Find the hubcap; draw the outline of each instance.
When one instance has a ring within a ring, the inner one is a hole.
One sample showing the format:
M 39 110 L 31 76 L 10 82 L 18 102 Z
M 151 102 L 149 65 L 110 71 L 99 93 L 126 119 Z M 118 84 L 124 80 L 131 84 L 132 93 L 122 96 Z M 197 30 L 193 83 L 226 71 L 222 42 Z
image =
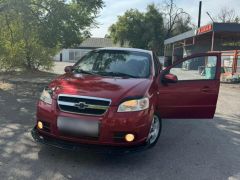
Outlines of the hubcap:
M 148 140 L 150 144 L 154 143 L 156 140 L 158 136 L 160 129 L 160 123 L 159 118 L 155 115 L 154 115 L 151 126 L 150 131 L 148 136 Z

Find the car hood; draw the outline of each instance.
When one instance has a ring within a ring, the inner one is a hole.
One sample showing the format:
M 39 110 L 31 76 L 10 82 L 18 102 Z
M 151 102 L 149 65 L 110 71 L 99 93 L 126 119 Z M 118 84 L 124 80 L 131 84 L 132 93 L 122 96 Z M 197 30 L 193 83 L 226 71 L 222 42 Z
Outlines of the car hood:
M 76 95 L 96 97 L 103 98 L 112 99 L 112 105 L 118 105 L 123 99 L 128 98 L 140 97 L 144 96 L 151 83 L 150 79 L 125 78 L 96 76 L 94 75 L 76 74 L 68 73 L 70 74 L 65 74 L 57 78 L 50 83 L 49 87 L 55 89 L 54 92 L 53 98 L 57 98 L 58 94 L 65 94 Z

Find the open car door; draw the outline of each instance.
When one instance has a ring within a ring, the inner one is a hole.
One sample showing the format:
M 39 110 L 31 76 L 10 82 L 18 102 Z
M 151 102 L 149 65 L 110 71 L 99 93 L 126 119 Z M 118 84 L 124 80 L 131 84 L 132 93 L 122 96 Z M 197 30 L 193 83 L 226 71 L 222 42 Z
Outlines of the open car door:
M 220 83 L 221 63 L 221 53 L 205 53 L 203 54 L 198 54 L 187 57 L 177 62 L 163 70 L 160 74 L 159 80 L 160 80 L 158 91 L 158 110 L 162 118 L 205 118 L 213 118 L 215 113 L 216 105 L 218 97 Z

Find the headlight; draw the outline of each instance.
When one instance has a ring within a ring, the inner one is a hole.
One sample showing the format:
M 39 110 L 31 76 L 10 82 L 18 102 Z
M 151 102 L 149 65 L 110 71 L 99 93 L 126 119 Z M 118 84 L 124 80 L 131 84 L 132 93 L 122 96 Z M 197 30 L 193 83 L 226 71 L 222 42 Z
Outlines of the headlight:
M 51 90 L 47 88 L 45 88 L 42 93 L 40 97 L 40 100 L 46 103 L 51 105 L 52 103 L 52 99 L 51 94 L 52 96 L 52 90 Z
M 124 112 L 139 111 L 149 108 L 149 99 L 147 98 L 141 98 L 143 99 L 132 100 L 126 101 L 119 105 L 118 110 L 118 112 Z

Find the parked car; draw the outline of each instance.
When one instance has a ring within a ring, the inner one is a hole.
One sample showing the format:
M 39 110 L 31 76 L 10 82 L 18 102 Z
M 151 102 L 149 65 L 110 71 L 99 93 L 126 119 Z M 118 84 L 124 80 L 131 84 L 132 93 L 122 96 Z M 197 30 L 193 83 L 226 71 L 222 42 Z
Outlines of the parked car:
M 32 135 L 36 141 L 53 146 L 70 149 L 85 145 L 97 145 L 97 147 L 111 147 L 128 149 L 142 147 L 151 147 L 155 145 L 160 135 L 162 126 L 162 118 L 168 119 L 172 118 L 179 119 L 213 118 L 215 111 L 218 96 L 221 61 L 220 55 L 216 53 L 208 53 L 195 55 L 185 58 L 162 70 L 157 56 L 153 52 L 145 50 L 129 48 L 104 48 L 91 51 L 81 59 L 73 66 L 69 66 L 64 69 L 66 73 L 58 77 L 49 84 L 43 91 L 37 105 L 36 124 L 32 131 Z M 205 79 L 200 75 L 200 79 L 187 75 L 184 80 L 180 79 L 183 73 L 192 73 L 188 71 L 180 72 L 178 67 L 175 74 L 171 74 L 179 63 L 194 60 L 196 57 L 204 59 L 208 57 L 214 57 L 216 64 L 216 75 L 211 79 Z

